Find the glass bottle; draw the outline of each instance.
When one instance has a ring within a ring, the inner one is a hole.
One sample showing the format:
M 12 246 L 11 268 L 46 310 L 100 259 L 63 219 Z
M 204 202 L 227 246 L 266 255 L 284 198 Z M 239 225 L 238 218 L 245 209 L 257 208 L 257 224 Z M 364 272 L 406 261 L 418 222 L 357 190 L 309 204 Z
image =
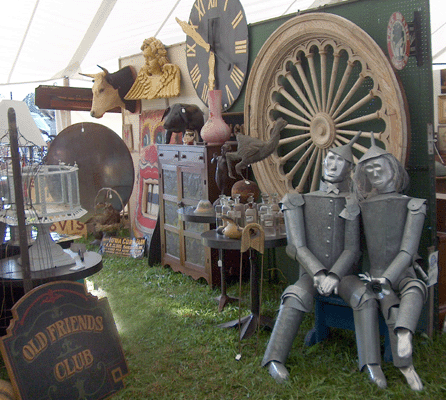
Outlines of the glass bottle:
M 228 201 L 229 210 L 226 213 L 226 215 L 234 220 L 235 223 L 235 209 L 234 207 L 235 203 L 233 199 L 229 198 Z
M 251 223 L 257 223 L 257 209 L 256 209 L 253 195 L 250 195 L 248 198 L 247 208 L 245 210 L 245 226 Z
M 244 225 L 244 206 L 240 201 L 240 194 L 235 194 L 234 197 L 234 207 L 235 217 L 236 223 L 241 227 L 245 226 Z
M 262 201 L 261 203 L 257 205 L 258 213 L 258 222 L 261 226 L 262 225 L 262 221 L 263 215 L 267 213 L 268 206 L 269 200 L 269 195 L 266 193 L 261 193 Z
M 222 218 L 228 216 L 228 214 L 230 211 L 229 199 L 226 195 L 224 199 L 223 198 L 222 214 Z M 227 223 L 223 222 L 223 226 L 227 225 L 225 224 Z
M 276 223 L 277 231 L 278 235 L 286 235 L 286 228 L 284 215 L 282 211 L 283 210 L 279 210 L 278 214 L 277 212 Z
M 217 200 L 214 207 L 216 219 L 216 228 L 223 226 L 222 216 L 222 212 L 223 202 L 226 197 L 223 193 L 222 195 L 219 195 L 219 199 L 217 199 Z
M 276 234 L 279 234 L 279 212 L 281 211 L 280 208 L 279 204 L 278 195 L 277 193 L 273 193 L 271 197 L 271 210 L 274 217 L 275 222 Z
M 264 230 L 265 238 L 268 237 L 275 237 L 276 235 L 276 230 L 274 216 L 272 212 L 272 208 L 270 203 L 266 207 L 266 213 L 262 214 L 261 217 L 261 226 L 262 226 Z
M 274 214 L 281 210 L 280 209 L 278 197 L 278 195 L 277 193 L 273 193 L 271 196 L 271 202 L 270 200 L 272 212 Z

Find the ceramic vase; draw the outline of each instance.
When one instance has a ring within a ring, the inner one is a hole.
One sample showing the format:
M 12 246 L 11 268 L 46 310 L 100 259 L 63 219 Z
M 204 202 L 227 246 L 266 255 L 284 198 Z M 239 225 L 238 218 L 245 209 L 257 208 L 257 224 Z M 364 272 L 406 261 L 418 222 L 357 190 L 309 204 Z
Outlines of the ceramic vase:
M 213 145 L 219 145 L 223 144 L 228 141 L 231 135 L 231 131 L 229 126 L 225 122 L 222 117 L 221 106 L 222 98 L 222 94 L 221 90 L 213 90 L 209 92 L 209 118 L 204 125 L 201 130 L 201 136 L 204 141 L 208 144 Z
M 243 229 L 237 225 L 237 224 L 232 218 L 224 217 L 223 218 L 223 219 L 226 224 L 222 232 L 224 236 L 225 236 L 231 239 L 240 239 L 242 235 Z

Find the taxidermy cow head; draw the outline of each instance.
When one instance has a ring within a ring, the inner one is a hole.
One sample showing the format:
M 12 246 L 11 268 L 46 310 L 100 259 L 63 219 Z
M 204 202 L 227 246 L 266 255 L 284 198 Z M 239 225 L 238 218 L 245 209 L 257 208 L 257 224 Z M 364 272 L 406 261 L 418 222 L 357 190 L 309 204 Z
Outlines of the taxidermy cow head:
M 132 86 L 136 76 L 132 67 L 128 66 L 114 73 L 109 73 L 108 70 L 102 67 L 98 66 L 103 71 L 96 74 L 80 74 L 92 78 L 94 83 L 92 88 L 93 96 L 92 107 L 90 113 L 91 116 L 97 118 L 101 118 L 105 112 L 117 107 L 125 108 L 131 112 L 135 112 L 139 111 L 139 101 L 131 100 L 124 100 L 125 96 Z

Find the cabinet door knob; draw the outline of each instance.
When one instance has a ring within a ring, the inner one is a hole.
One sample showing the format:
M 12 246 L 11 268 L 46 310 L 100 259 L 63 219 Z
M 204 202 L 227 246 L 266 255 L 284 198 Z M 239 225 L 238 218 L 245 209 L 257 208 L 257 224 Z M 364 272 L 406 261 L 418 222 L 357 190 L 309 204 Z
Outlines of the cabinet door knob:
M 201 155 L 197 158 L 200 160 L 204 160 L 204 156 Z
M 161 153 L 160 152 L 159 157 L 164 157 L 164 155 L 165 154 Z
M 187 156 L 188 155 L 184 154 L 182 156 L 183 159 L 187 158 Z

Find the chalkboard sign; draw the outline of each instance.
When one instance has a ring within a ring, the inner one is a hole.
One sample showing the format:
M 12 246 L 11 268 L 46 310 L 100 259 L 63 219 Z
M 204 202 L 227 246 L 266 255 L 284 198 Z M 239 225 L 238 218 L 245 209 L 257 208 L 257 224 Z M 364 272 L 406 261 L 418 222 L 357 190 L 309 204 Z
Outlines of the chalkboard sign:
M 146 238 L 136 238 L 110 237 L 103 237 L 101 245 L 102 249 L 102 253 L 112 254 L 117 255 L 126 256 L 130 256 L 134 258 L 142 258 L 144 255 L 146 243 Z
M 7 335 L 1 338 L 1 351 L 11 380 L 21 400 L 67 399 L 105 399 L 124 387 L 123 378 L 129 373 L 114 320 L 107 299 L 100 299 L 88 293 L 84 285 L 80 283 L 67 281 L 60 281 L 46 284 L 38 287 L 29 292 L 16 303 L 12 309 L 13 318 L 7 331 Z

